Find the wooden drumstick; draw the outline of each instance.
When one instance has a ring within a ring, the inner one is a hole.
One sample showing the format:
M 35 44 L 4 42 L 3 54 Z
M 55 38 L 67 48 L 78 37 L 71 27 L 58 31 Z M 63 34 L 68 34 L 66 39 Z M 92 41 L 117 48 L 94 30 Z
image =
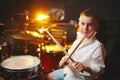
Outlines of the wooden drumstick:
M 83 41 L 84 40 L 86 36 L 84 36 L 80 41 L 73 51 L 71 53 L 66 60 L 66 63 L 68 61 L 76 50 Z M 75 61 L 74 60 L 74 62 L 75 62 Z
M 66 60 L 66 63 L 68 61 L 76 50 L 83 41 L 84 40 L 86 36 L 84 36 L 80 41 L 78 44 L 69 56 Z M 90 39 L 93 38 L 94 36 L 97 32 L 94 32 L 91 37 L 91 38 L 88 39 Z M 75 60 L 74 61 L 75 63 Z

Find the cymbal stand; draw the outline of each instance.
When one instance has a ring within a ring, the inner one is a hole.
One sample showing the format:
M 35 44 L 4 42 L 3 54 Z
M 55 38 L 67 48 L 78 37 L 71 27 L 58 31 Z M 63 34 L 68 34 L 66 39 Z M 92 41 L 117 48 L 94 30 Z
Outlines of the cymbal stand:
M 38 45 L 37 51 L 38 53 L 37 53 L 38 58 L 41 58 L 42 55 L 44 55 L 45 53 L 44 50 L 47 50 L 45 49 L 45 42 L 44 42 L 44 38 L 41 39 Z M 43 50 L 44 49 L 44 50 Z
M 24 24 L 25 28 L 24 26 L 23 31 L 26 31 L 28 26 L 29 26 L 29 18 L 28 14 L 29 16 L 29 11 L 27 10 L 25 10 L 25 23 Z M 27 55 L 29 50 L 28 49 L 28 42 L 29 41 L 25 40 L 24 52 L 26 56 Z
M 26 39 L 24 49 L 24 54 L 27 55 L 29 50 L 28 49 L 28 44 Z

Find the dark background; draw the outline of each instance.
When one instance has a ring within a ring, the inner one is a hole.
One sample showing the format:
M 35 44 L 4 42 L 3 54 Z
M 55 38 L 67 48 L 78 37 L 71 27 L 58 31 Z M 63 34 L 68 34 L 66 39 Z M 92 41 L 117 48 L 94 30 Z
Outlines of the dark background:
M 9 19 L 10 16 L 14 13 L 22 13 L 26 10 L 28 10 L 32 13 L 36 10 L 34 9 L 40 10 L 49 11 L 49 9 L 54 8 L 63 8 L 65 11 L 66 17 L 65 15 L 65 20 L 69 21 L 69 20 L 73 19 L 77 19 L 79 17 L 79 13 L 83 10 L 87 8 L 92 8 L 98 13 L 99 17 L 105 20 L 118 20 L 120 19 L 119 0 L 108 0 L 110 1 L 106 0 L 9 0 L 11 1 L 7 0 L 1 0 L 0 3 L 0 21 L 5 21 L 3 20 Z
M 98 15 L 101 20 L 101 26 L 100 31 L 99 29 L 100 34 L 98 34 L 98 38 L 103 42 L 106 47 L 107 51 L 106 64 L 106 69 L 104 74 L 103 74 L 101 79 L 106 80 L 119 80 L 120 78 L 120 61 L 119 63 L 120 58 L 120 54 L 119 50 L 120 46 L 120 10 L 120 5 L 119 0 L 0 0 L 0 23 L 2 23 L 6 24 L 7 20 L 8 20 L 12 17 L 14 13 L 24 13 L 25 10 L 29 10 L 31 14 L 35 12 L 35 9 L 40 10 L 48 11 L 52 8 L 60 8 L 64 9 L 65 13 L 65 19 L 62 21 L 68 22 L 71 20 L 77 20 L 79 17 L 79 13 L 83 10 L 87 8 L 91 8 L 95 10 L 96 11 Z M 17 15 L 20 16 L 22 15 Z

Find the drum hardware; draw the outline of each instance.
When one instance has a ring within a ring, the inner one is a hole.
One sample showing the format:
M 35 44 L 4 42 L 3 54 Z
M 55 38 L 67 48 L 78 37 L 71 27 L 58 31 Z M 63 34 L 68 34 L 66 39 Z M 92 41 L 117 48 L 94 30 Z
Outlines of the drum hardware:
M 44 55 L 46 54 L 46 49 L 45 49 L 45 45 L 44 42 L 42 42 L 38 44 L 38 46 L 36 50 L 37 51 L 37 56 L 38 56 L 38 58 L 41 58 Z M 44 49 L 44 50 L 43 50 Z M 45 50 L 45 51 L 44 50 Z
M 11 38 L 7 38 L 4 36 L 0 36 L 0 62 L 1 62 L 7 58 L 13 55 L 14 42 Z
M 28 49 L 28 45 L 27 41 L 25 41 L 24 52 L 25 55 L 28 55 L 29 50 Z

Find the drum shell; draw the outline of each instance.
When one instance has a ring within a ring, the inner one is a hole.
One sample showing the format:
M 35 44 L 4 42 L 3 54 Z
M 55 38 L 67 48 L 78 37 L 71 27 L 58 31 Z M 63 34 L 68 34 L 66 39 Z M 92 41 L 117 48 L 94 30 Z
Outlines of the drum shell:
M 26 69 L 17 70 L 7 69 L 3 67 L 0 68 L 0 70 L 2 73 L 0 75 L 6 80 L 22 80 L 31 79 L 37 76 L 38 74 L 38 68 L 40 67 L 37 66 L 35 67 L 34 67 Z

